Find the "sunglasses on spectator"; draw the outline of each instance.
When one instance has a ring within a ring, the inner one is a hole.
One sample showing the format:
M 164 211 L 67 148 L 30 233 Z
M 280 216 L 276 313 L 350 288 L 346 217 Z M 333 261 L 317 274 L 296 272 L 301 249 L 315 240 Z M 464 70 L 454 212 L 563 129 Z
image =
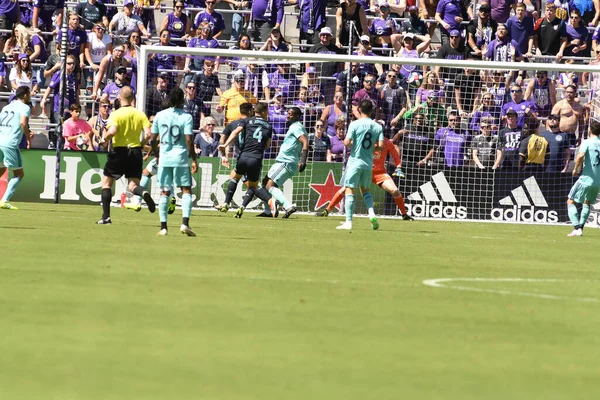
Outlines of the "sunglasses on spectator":
M 178 9 L 182 9 L 185 7 L 183 6 L 176 6 L 173 8 Z
M 577 19 L 581 18 L 577 15 L 573 15 L 569 17 L 572 19 Z
M 206 124 L 206 126 L 213 126 L 217 125 L 213 123 L 210 123 Z
M 393 74 L 391 74 L 386 76 L 389 78 L 397 78 L 397 75 Z
M 517 90 L 510 90 L 510 93 L 518 93 L 522 91 L 521 89 Z
M 215 2 L 204 2 L 208 5 L 211 4 L 215 4 Z
M 74 65 L 74 62 L 67 62 L 66 65 Z
M 100 107 L 105 108 L 110 108 L 110 105 L 108 104 L 101 104 Z
M 368 80 L 366 80 L 365 78 L 364 82 L 367 83 L 372 83 L 375 81 L 370 79 Z
M 212 28 L 205 27 L 200 29 L 202 30 L 200 31 L 210 31 L 211 29 Z
M 197 86 L 187 86 L 187 88 L 192 90 L 197 88 L 195 87 Z
M 322 128 L 325 126 L 322 124 L 318 124 L 314 126 L 316 126 L 316 128 Z
M 483 98 L 484 101 L 488 101 L 493 99 L 489 97 L 488 97 L 487 98 Z

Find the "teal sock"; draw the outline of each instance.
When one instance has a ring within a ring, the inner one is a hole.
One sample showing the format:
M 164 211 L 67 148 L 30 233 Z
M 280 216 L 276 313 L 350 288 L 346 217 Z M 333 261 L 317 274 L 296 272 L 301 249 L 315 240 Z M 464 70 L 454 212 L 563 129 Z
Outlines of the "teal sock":
M 373 198 L 370 192 L 365 192 L 367 193 L 363 193 L 363 199 L 368 211 L 368 214 L 370 218 L 375 217 L 374 207 L 374 203 Z
M 158 207 L 159 211 L 160 222 L 162 223 L 166 223 L 167 222 L 169 198 L 165 195 L 161 195 L 159 201 Z
M 568 205 L 568 215 L 571 222 L 573 226 L 577 226 L 579 223 L 579 217 L 576 205 L 575 204 L 572 204 Z
M 345 197 L 345 205 L 346 217 L 346 221 L 352 221 L 354 210 L 354 194 L 346 194 Z
M 275 187 L 271 187 L 268 192 L 282 205 L 284 209 L 288 209 L 290 207 L 290 203 L 279 188 Z
M 191 214 L 192 206 L 192 196 L 193 195 L 184 193 L 183 195 L 182 193 L 182 214 L 183 218 L 189 218 Z
M 142 175 L 142 177 L 140 181 L 140 186 L 146 188 L 147 185 L 150 179 L 150 177 L 145 175 Z
M 175 190 L 175 188 L 172 184 L 169 189 L 170 193 L 170 197 L 176 197 Z
M 9 182 L 7 186 L 7 188 L 1 201 L 3 202 L 7 202 L 11 199 L 15 192 L 17 187 L 21 181 L 21 177 L 13 177 Z
M 590 212 L 590 205 L 588 204 L 583 204 L 581 214 L 579 221 L 579 225 L 580 225 L 582 229 L 585 225 L 589 216 Z

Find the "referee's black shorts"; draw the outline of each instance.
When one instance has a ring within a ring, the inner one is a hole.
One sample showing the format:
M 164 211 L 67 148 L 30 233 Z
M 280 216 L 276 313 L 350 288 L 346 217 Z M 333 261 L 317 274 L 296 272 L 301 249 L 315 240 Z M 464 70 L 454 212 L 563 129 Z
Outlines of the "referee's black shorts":
M 262 159 L 259 159 L 242 155 L 238 159 L 235 169 L 235 172 L 240 175 L 246 175 L 248 181 L 252 182 L 256 182 L 259 180 L 262 168 Z
M 141 179 L 143 167 L 143 156 L 141 147 L 132 148 L 124 147 L 115 147 L 108 155 L 107 161 L 104 168 L 104 176 L 110 177 L 114 179 L 120 179 L 123 175 L 127 178 Z

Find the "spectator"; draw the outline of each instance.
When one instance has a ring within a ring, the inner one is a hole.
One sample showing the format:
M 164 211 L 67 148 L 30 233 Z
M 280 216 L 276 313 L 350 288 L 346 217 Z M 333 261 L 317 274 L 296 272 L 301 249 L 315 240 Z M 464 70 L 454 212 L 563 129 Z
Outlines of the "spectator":
M 228 90 L 222 93 L 219 104 L 217 107 L 217 112 L 225 112 L 225 121 L 224 125 L 227 125 L 229 122 L 237 120 L 241 118 L 239 107 L 242 104 L 248 102 L 254 105 L 257 103 L 257 99 L 248 91 L 244 89 L 246 76 L 242 74 L 236 74 L 234 77 L 234 85 Z
M 222 96 L 223 94 L 220 87 L 220 83 L 217 75 L 213 73 L 215 69 L 215 63 L 211 60 L 205 59 L 203 66 L 203 70 L 193 75 L 193 79 L 188 82 L 195 82 L 197 88 L 196 93 L 197 98 L 201 100 L 203 105 L 202 115 L 206 116 L 211 115 L 211 107 L 210 103 L 214 95 Z
M 92 129 L 88 122 L 82 119 L 80 119 L 81 107 L 77 102 L 69 106 L 71 117 L 63 123 L 63 136 L 65 139 L 64 146 L 64 150 L 76 150 L 93 151 L 92 138 Z
M 283 19 L 284 9 L 282 0 L 253 0 L 251 8 L 251 19 L 247 31 L 255 42 L 265 42 L 273 28 L 279 29 Z
M 546 169 L 549 159 L 549 141 L 544 135 L 540 135 L 538 131 L 536 121 L 531 121 L 535 128 L 533 129 L 528 129 L 528 135 L 521 141 L 519 153 L 520 157 L 519 165 L 519 169 L 531 173 L 542 172 Z
M 543 55 L 557 56 L 561 48 L 561 43 L 566 40 L 566 25 L 563 20 L 557 17 L 556 12 L 557 8 L 552 0 L 547 0 L 545 8 L 545 16 L 537 20 L 534 27 L 536 46 Z
M 67 42 L 69 50 L 67 52 L 75 57 L 76 64 L 75 68 L 75 72 L 79 77 L 85 61 L 84 56 L 87 39 L 87 33 L 82 29 L 80 29 L 80 25 L 79 16 L 74 12 L 70 12 L 68 15 L 68 21 Z M 57 41 L 61 41 L 62 31 L 58 32 Z
M 526 6 L 524 3 L 517 3 L 515 10 L 515 15 L 507 20 L 506 24 L 506 28 L 508 31 L 509 38 L 517 43 L 519 52 L 527 58 L 531 57 L 533 53 L 534 39 L 533 17 L 527 15 Z
M 358 36 L 363 35 L 369 35 L 368 25 L 365 10 L 358 4 L 356 0 L 343 0 L 336 12 L 336 46 L 339 48 L 349 45 L 349 34 L 352 22 L 359 35 L 353 34 L 353 46 L 356 46 L 359 40 Z
M 462 167 L 465 162 L 465 157 L 470 144 L 470 136 L 467 132 L 463 132 L 460 128 L 460 117 L 454 110 L 448 114 L 448 126 L 440 129 L 436 133 L 435 138 L 437 145 L 437 149 L 434 148 L 433 157 L 437 151 L 443 152 L 444 156 L 445 164 L 448 167 Z
M 426 75 L 421 84 L 415 96 L 415 103 L 420 104 L 427 101 L 430 94 L 436 94 L 439 104 L 444 105 L 445 101 L 445 93 L 438 80 L 434 72 L 429 71 Z
M 220 136 L 215 132 L 216 120 L 212 117 L 209 116 L 202 120 L 202 127 L 199 134 L 197 134 L 194 140 L 194 147 L 197 155 L 207 157 L 217 157 L 218 155 L 219 140 Z
M 271 103 L 268 108 L 268 115 L 269 121 L 273 128 L 273 140 L 274 144 L 280 142 L 285 137 L 287 125 L 287 111 L 286 109 L 287 97 L 282 95 L 281 93 L 276 93 Z M 272 152 L 273 155 L 277 154 L 276 152 Z
M 146 112 L 148 117 L 152 117 L 162 110 L 162 103 L 167 100 L 169 87 L 168 87 L 171 77 L 167 72 L 163 72 L 158 75 L 157 84 L 149 88 L 148 88 L 146 96 Z
M 248 15 L 238 12 L 232 13 L 231 28 L 231 35 L 230 40 L 237 42 L 242 34 L 244 30 L 244 21 L 248 21 L 247 20 Z M 240 10 L 248 11 L 250 2 L 243 0 L 238 1 L 234 0 L 224 0 L 224 2 L 229 3 L 230 8 L 237 11 L 242 11 Z
M 394 47 L 397 52 L 397 58 L 419 58 L 425 50 L 429 47 L 430 41 L 429 36 L 419 36 L 420 43 L 415 49 L 415 42 L 416 36 L 408 31 L 402 38 L 402 47 L 398 44 L 394 43 Z M 408 80 L 417 67 L 407 62 L 404 62 L 400 70 L 400 74 L 404 76 Z
M 105 56 L 100 63 L 100 65 L 94 82 L 94 86 L 91 97 L 95 101 L 101 88 L 102 88 L 109 84 L 115 80 L 115 72 L 120 67 L 130 67 L 130 62 L 124 58 L 124 45 L 116 45 L 113 49 L 112 53 Z
M 121 65 L 115 72 L 115 80 L 104 87 L 102 94 L 101 99 L 108 99 L 110 104 L 114 107 L 116 98 L 118 100 L 122 88 L 127 85 L 125 81 L 127 73 L 127 68 Z
M 438 97 L 436 93 L 430 93 L 426 101 L 421 103 L 404 113 L 403 119 L 409 119 L 417 112 L 422 113 L 426 117 L 425 121 L 428 126 L 437 129 L 446 125 L 447 123 L 446 109 L 438 103 Z
M 495 105 L 502 108 L 505 103 L 510 102 L 510 92 L 507 88 L 507 79 L 505 76 L 505 72 L 501 70 L 495 70 L 492 74 L 492 81 L 486 85 L 487 92 L 491 94 L 493 97 Z
M 397 82 L 398 78 L 398 72 L 391 70 L 387 74 L 387 83 L 379 89 L 378 100 L 381 112 L 379 117 L 385 122 L 384 127 L 384 135 L 390 139 L 393 135 L 393 131 L 397 130 L 403 114 L 410 108 L 410 103 L 407 92 L 403 87 L 399 86 Z
M 60 42 L 56 41 L 56 50 L 54 54 L 49 55 L 43 68 L 43 76 L 44 80 L 52 77 L 54 73 L 60 69 L 62 65 L 60 54 L 61 46 Z
M 478 106 L 472 116 L 469 128 L 473 133 L 481 131 L 481 125 L 484 119 L 488 120 L 487 124 L 491 126 L 489 131 L 495 131 L 500 125 L 501 108 L 494 103 L 494 96 L 490 93 L 484 93 L 482 97 L 482 104 Z
M 223 15 L 215 10 L 215 5 L 218 0 L 206 0 L 206 7 L 205 11 L 197 14 L 194 23 L 195 27 L 205 26 L 204 24 L 208 24 L 211 29 L 211 38 L 219 39 L 223 32 L 225 28 L 225 24 L 224 20 Z
M 504 169 L 509 170 L 516 170 L 519 166 L 519 155 L 520 143 L 523 137 L 523 127 L 518 125 L 518 113 L 513 109 L 509 109 L 506 114 L 506 126 L 498 132 L 498 148 L 501 152 L 500 156 L 500 160 L 495 162 L 494 167 L 497 168 L 500 166 Z
M 174 76 L 172 70 L 174 70 L 176 61 L 175 56 L 171 54 L 164 54 L 154 53 L 149 57 L 148 68 L 148 78 L 153 80 L 158 74 L 162 74 L 163 70 L 167 70 L 169 77 L 169 86 L 172 86 L 174 82 Z M 154 44 L 154 46 L 175 46 L 170 42 L 171 37 L 168 29 L 162 29 L 159 35 L 159 42 Z
M 174 4 L 174 11 L 168 14 L 166 18 L 164 18 L 160 28 L 161 32 L 166 29 L 168 30 L 175 45 L 182 47 L 186 47 L 186 40 L 192 35 L 192 25 L 190 19 L 187 14 L 184 13 L 185 5 L 184 1 L 180 0 L 176 0 Z
M 260 51 L 285 52 L 290 52 L 291 48 L 285 40 L 280 31 L 279 28 L 274 28 L 268 37 L 263 45 L 259 50 Z M 277 71 L 277 64 L 268 64 L 264 68 L 270 73 Z
M 362 35 L 358 44 L 355 51 L 352 52 L 352 55 L 357 56 L 366 60 L 362 57 L 372 57 L 377 55 L 371 51 L 370 37 L 367 35 Z M 383 71 L 381 64 L 376 64 L 365 62 L 361 62 L 360 67 L 361 71 L 365 74 L 373 74 L 375 75 Z M 381 51 L 379 55 L 387 56 L 390 54 L 387 52 Z
M 186 84 L 185 96 L 184 100 L 183 111 L 191 115 L 193 122 L 193 129 L 197 131 L 200 127 L 200 123 L 202 115 L 202 111 L 204 108 L 202 101 L 203 100 L 196 96 L 197 87 L 196 86 L 196 82 L 192 81 Z M 214 119 L 215 118 L 209 117 L 210 118 Z
M 220 46 L 218 41 L 212 37 L 212 30 L 208 22 L 203 22 L 196 30 L 196 36 L 190 40 L 187 47 L 194 48 L 207 48 L 218 49 Z M 184 72 L 189 75 L 184 80 L 185 83 L 192 77 L 188 74 L 192 71 L 199 71 L 205 60 L 209 60 L 215 63 L 214 68 L 216 72 L 218 69 L 220 60 L 219 57 L 203 56 L 190 56 L 186 58 L 184 69 Z
M 472 58 L 481 60 L 487 49 L 490 43 L 496 36 L 497 26 L 498 26 L 497 22 L 490 17 L 491 8 L 488 3 L 483 3 L 478 10 L 478 17 L 471 20 L 467 27 L 467 40 L 468 46 L 474 54 Z
M 22 24 L 18 23 L 13 26 L 11 35 L 8 38 L 4 44 L 3 51 L 7 56 L 13 55 L 13 61 L 17 62 L 14 56 L 15 53 L 17 55 L 21 53 L 25 53 L 30 46 L 30 33 L 28 29 Z
M 356 92 L 362 88 L 362 84 L 364 77 L 364 75 L 360 68 L 360 64 L 357 62 L 352 62 L 351 64 L 349 88 L 350 95 L 349 93 L 350 98 L 352 98 Z M 345 70 L 339 73 L 337 77 L 336 84 L 336 92 L 342 92 L 345 97 L 348 86 L 348 72 L 346 68 Z
M 38 30 L 31 31 L 21 24 L 15 24 L 13 30 L 12 35 L 5 44 L 4 51 L 5 55 L 13 54 L 13 59 L 15 54 L 17 54 L 17 59 L 19 53 L 27 53 L 31 62 L 44 63 L 48 60 L 48 54 L 45 43 Z M 33 74 L 37 80 L 40 87 L 44 87 L 45 80 L 40 67 L 32 67 Z M 18 60 L 14 59 L 12 60 L 16 62 Z
M 315 125 L 315 133 L 308 137 L 310 145 L 312 149 L 313 159 L 312 161 L 317 162 L 332 162 L 331 143 L 330 138 L 326 135 L 324 135 L 325 129 L 325 125 L 323 121 L 318 121 Z
M 430 30 L 429 29 L 426 22 L 419 18 L 418 7 L 417 5 L 412 5 L 408 7 L 409 17 L 403 21 L 401 23 L 400 29 L 402 33 L 413 33 L 415 36 L 415 44 L 417 47 L 420 43 L 419 37 L 423 36 L 431 40 Z M 390 5 L 393 12 L 394 5 Z M 435 14 L 435 5 L 432 12 Z M 427 17 L 423 18 L 427 20 Z M 425 8 L 423 9 L 427 12 Z
M 463 20 L 468 20 L 469 18 L 467 14 L 466 8 L 462 2 L 458 0 L 440 0 L 437 5 L 435 15 L 435 20 L 441 25 L 440 34 L 442 46 L 450 44 L 450 38 L 452 35 L 452 31 L 458 31 L 458 35 L 460 36 L 461 24 Z
M 320 84 L 315 67 L 309 67 L 303 75 L 301 80 L 300 85 L 307 88 L 307 97 L 309 102 L 313 104 L 321 103 L 323 101 L 323 97 L 320 92 Z
M 137 59 L 138 55 L 136 50 L 143 44 L 139 32 L 133 32 L 129 34 L 129 35 L 124 47 L 125 52 L 123 57 L 127 60 L 134 66 L 137 68 Z
M 479 96 L 482 86 L 482 81 L 479 73 L 470 68 L 465 68 L 463 73 L 459 74 L 456 78 L 454 87 L 455 97 L 458 112 L 461 117 L 469 116 L 473 114 L 478 106 Z
M 325 97 L 325 101 L 329 101 L 332 98 L 335 91 L 335 80 L 329 80 L 328 77 L 332 77 L 343 69 L 343 63 L 331 62 L 322 62 L 315 65 L 318 75 L 324 78 L 321 82 L 321 93 Z M 331 29 L 327 27 L 321 29 L 319 34 L 320 42 L 309 49 L 309 53 L 320 54 L 341 54 L 344 52 L 332 43 L 333 35 Z M 311 63 L 306 63 L 305 69 L 309 67 Z
M 107 97 L 100 100 L 97 114 L 90 118 L 89 123 L 91 127 L 92 131 L 92 144 L 94 151 L 105 151 L 103 144 L 104 142 L 103 138 L 105 133 L 107 132 L 107 125 L 110 114 L 111 109 L 111 105 Z
M 530 100 L 533 95 L 533 100 L 537 106 L 538 116 L 546 118 L 550 115 L 552 108 L 556 102 L 556 88 L 554 82 L 548 78 L 548 75 L 547 71 L 537 71 L 536 77 L 530 80 L 526 89 L 524 98 Z
M 487 116 L 482 118 L 480 125 L 481 133 L 474 137 L 471 148 L 473 162 L 476 167 L 480 169 L 486 169 L 490 168 L 494 169 L 498 168 L 501 158 L 501 152 L 498 148 L 498 136 L 492 134 L 494 127 L 494 120 L 490 117 Z
M 489 3 L 491 7 L 491 18 L 499 23 L 506 23 L 510 16 L 511 11 L 512 11 L 517 3 L 517 0 L 490 0 Z
M 298 97 L 293 101 L 293 106 L 298 107 L 302 112 L 302 123 L 307 130 L 311 130 L 315 124 L 318 118 L 318 108 L 316 103 L 310 102 L 314 99 L 309 99 L 308 94 L 308 89 L 302 85 L 298 93 Z
M 236 44 L 230 47 L 230 50 L 244 50 L 248 51 L 255 50 L 252 43 L 249 34 L 244 33 L 239 36 Z M 237 69 L 239 65 L 238 61 L 241 59 L 238 57 L 227 57 L 228 63 L 232 69 Z
M 319 120 L 326 124 L 327 128 L 326 130 L 327 134 L 330 138 L 335 136 L 336 132 L 335 128 L 335 124 L 337 120 L 344 120 L 345 122 L 347 110 L 342 92 L 336 92 L 334 97 L 333 104 L 327 105 L 324 109 Z
M 576 139 L 574 135 L 565 134 L 561 131 L 559 126 L 560 122 L 560 116 L 556 114 L 550 114 L 546 121 L 546 126 L 547 130 L 543 134 L 548 141 L 548 147 L 549 151 L 547 168 L 547 172 L 558 172 L 565 173 L 568 171 L 571 154 L 570 148 L 576 146 Z
M 112 53 L 112 40 L 109 35 L 105 33 L 106 27 L 100 23 L 96 23 L 92 32 L 89 33 L 84 52 L 87 64 L 91 68 L 82 70 L 83 71 L 86 82 L 87 95 L 91 95 L 93 90 L 94 75 L 99 69 L 101 61 L 107 54 Z
M 0 54 L 0 91 L 4 91 L 6 90 L 5 86 L 6 82 L 6 68 L 5 61 L 6 59 L 4 53 Z
M 123 10 L 114 15 L 109 25 L 109 34 L 114 35 L 126 36 L 135 31 L 137 31 L 149 39 L 152 35 L 147 31 L 141 18 L 137 15 L 133 15 L 134 4 L 133 0 L 123 0 Z
M 0 6 L 0 29 L 8 30 L 12 30 L 14 25 L 20 21 L 20 12 L 18 3 L 15 1 L 9 1 L 3 2 Z M 0 33 L 0 48 L 3 48 L 4 42 L 7 38 L 5 34 Z
M 551 113 L 560 116 L 560 122 L 559 127 L 561 131 L 575 136 L 577 131 L 577 144 L 578 146 L 583 138 L 585 129 L 584 116 L 584 111 L 583 107 L 576 98 L 577 96 L 577 89 L 575 85 L 570 85 L 565 88 L 565 99 L 558 101 L 554 106 Z
M 238 69 L 235 73 L 242 73 L 246 75 L 246 80 L 244 89 L 248 91 L 253 94 L 256 98 L 260 100 L 264 98 L 264 88 L 268 87 L 269 83 L 267 73 L 263 67 L 256 64 L 256 59 L 247 59 L 248 64 Z
M 344 145 L 345 131 L 345 121 L 339 118 L 335 123 L 334 127 L 335 127 L 336 134 L 330 138 L 331 148 L 331 153 L 332 161 L 337 162 L 344 162 L 344 154 L 346 149 Z
M 573 56 L 578 57 L 585 56 L 584 51 L 586 50 L 587 46 L 588 31 L 586 26 L 582 24 L 581 14 L 577 8 L 570 11 L 570 19 L 565 29 L 566 36 L 566 40 L 562 41 L 560 49 L 556 59 L 560 60 L 564 56 Z
M 32 28 L 37 29 L 43 32 L 51 32 L 56 35 L 59 31 L 54 29 L 53 20 L 53 15 L 57 14 L 55 19 L 56 26 L 62 26 L 62 21 L 64 14 L 64 0 L 35 0 L 33 3 L 33 9 L 31 23 Z
M 300 82 L 295 75 L 290 72 L 290 64 L 283 62 L 278 64 L 276 72 L 270 73 L 267 76 L 267 81 L 268 85 L 264 87 L 265 99 L 268 101 L 277 94 L 281 94 L 284 98 L 293 97 L 299 90 L 300 86 Z
M 433 154 L 431 151 L 434 145 L 434 132 L 431 126 L 426 123 L 426 115 L 418 111 L 413 113 L 411 123 L 407 125 L 404 129 L 399 130 L 393 139 L 394 143 L 400 145 L 401 149 L 401 158 L 403 166 L 425 166 Z
M 523 99 L 523 92 L 521 86 L 515 83 L 513 83 L 510 87 L 511 102 L 505 103 L 502 109 L 502 118 L 505 119 L 508 110 L 513 110 L 517 113 L 518 117 L 517 125 L 521 128 L 524 126 L 526 117 L 534 119 L 537 119 L 537 106 L 535 102 Z
M 13 94 L 20 86 L 27 86 L 31 91 L 31 96 L 35 96 L 39 91 L 39 86 L 36 78 L 33 74 L 31 63 L 29 57 L 26 53 L 20 53 L 14 67 L 10 70 L 9 80 Z
M 449 32 L 449 43 L 442 44 L 437 53 L 437 59 L 458 60 L 465 60 L 467 56 L 467 48 L 462 44 L 459 30 L 454 29 Z M 441 85 L 441 81 L 449 81 L 453 82 L 455 76 L 459 74 L 461 70 L 457 68 L 449 68 L 445 67 L 443 68 L 438 65 L 433 69 Z
M 378 93 L 375 87 L 376 80 L 375 75 L 367 74 L 363 81 L 363 88 L 356 92 L 352 99 L 352 113 L 356 119 L 360 118 L 360 114 L 358 108 L 359 105 L 362 100 L 372 100 L 373 105 L 374 116 L 377 120 L 379 116 L 379 112 L 375 111 L 379 109 Z
M 496 39 L 491 41 L 484 56 L 486 60 L 490 61 L 509 62 L 522 61 L 523 57 L 519 49 L 519 44 L 514 40 L 510 39 L 506 25 L 499 23 L 497 28 Z
M 379 16 L 374 18 L 371 23 L 369 30 L 369 35 L 375 39 L 376 47 L 391 47 L 392 43 L 392 35 L 397 35 L 401 32 L 400 27 L 390 15 L 390 9 L 389 4 L 386 2 L 379 5 Z
M 565 10 L 568 12 L 570 10 L 572 11 L 576 9 L 580 14 L 582 18 L 582 25 L 586 25 L 594 27 L 600 22 L 600 3 L 596 0 L 588 0 L 586 1 L 577 1 L 569 2 L 569 9 Z
M 299 4 L 298 22 L 298 26 L 300 33 L 299 37 L 300 43 L 313 44 L 313 45 L 319 43 L 319 31 L 327 24 L 326 10 L 327 0 L 291 0 L 289 4 Z M 300 50 L 303 52 L 307 52 L 308 48 L 301 46 Z
M 96 0 L 87 0 L 83 2 L 79 2 L 75 8 L 75 12 L 81 19 L 82 24 L 85 30 L 92 30 L 95 24 L 100 23 L 104 25 L 104 26 L 108 26 L 109 22 L 107 15 L 107 8 L 105 4 Z

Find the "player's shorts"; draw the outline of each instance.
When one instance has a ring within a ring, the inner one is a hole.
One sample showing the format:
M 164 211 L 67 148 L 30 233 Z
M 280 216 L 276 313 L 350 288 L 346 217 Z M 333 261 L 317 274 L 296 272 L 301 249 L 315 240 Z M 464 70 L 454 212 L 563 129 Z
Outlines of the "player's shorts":
M 139 179 L 141 178 L 143 166 L 143 156 L 141 147 L 132 148 L 122 147 L 115 147 L 112 151 L 108 153 L 107 161 L 104 168 L 104 176 L 110 177 L 114 179 L 119 179 L 124 175 L 126 178 Z
M 173 184 L 177 187 L 192 187 L 192 181 L 191 174 L 189 166 L 181 167 L 166 167 L 160 166 L 158 169 L 158 179 L 159 187 L 164 191 L 170 191 Z
M 253 182 L 258 182 L 261 173 L 262 167 L 262 159 L 258 159 L 250 157 L 246 157 L 242 154 L 238 159 L 235 169 L 236 174 L 243 175 L 247 175 L 248 181 Z
M 372 173 L 372 183 L 373 183 L 379 186 L 380 185 L 384 183 L 385 181 L 390 180 L 394 181 L 393 180 L 388 173 Z
M 146 165 L 145 169 L 149 172 L 151 176 L 153 176 L 157 175 L 158 171 L 157 162 L 156 158 L 154 158 Z
M 21 154 L 19 148 L 0 147 L 0 167 L 6 167 L 10 169 L 23 169 L 23 164 Z
M 272 165 L 268 172 L 268 176 L 278 187 L 282 187 L 282 186 L 287 180 L 292 178 L 295 174 L 294 169 L 290 168 L 289 163 L 283 163 L 277 162 Z
M 580 179 L 575 182 L 569 193 L 568 198 L 574 200 L 576 203 L 583 204 L 586 200 L 590 203 L 595 203 L 597 196 L 600 191 L 600 187 L 587 184 Z
M 345 174 L 344 187 L 356 189 L 360 187 L 366 188 L 370 188 L 372 177 L 372 171 L 371 167 L 363 168 L 355 166 L 348 166 Z

